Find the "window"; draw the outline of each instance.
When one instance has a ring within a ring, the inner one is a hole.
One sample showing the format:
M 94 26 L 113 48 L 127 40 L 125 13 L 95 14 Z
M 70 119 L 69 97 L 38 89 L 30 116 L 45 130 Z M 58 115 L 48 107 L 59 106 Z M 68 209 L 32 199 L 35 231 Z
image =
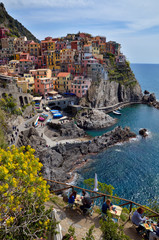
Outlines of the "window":
M 39 85 L 36 86 L 39 88 Z
M 80 90 L 77 92 L 80 93 Z

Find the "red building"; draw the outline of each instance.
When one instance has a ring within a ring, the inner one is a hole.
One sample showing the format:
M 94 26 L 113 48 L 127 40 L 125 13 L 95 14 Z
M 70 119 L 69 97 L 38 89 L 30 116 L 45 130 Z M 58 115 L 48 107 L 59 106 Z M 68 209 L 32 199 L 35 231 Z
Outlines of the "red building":
M 2 27 L 0 27 L 0 39 L 3 38 L 7 38 L 8 36 L 6 35 L 10 33 L 9 29 Z
M 66 49 L 66 43 L 62 41 L 56 41 L 55 46 L 56 50 L 59 50 Z
M 77 51 L 78 47 L 78 41 L 72 41 L 71 44 L 71 49 L 76 49 Z

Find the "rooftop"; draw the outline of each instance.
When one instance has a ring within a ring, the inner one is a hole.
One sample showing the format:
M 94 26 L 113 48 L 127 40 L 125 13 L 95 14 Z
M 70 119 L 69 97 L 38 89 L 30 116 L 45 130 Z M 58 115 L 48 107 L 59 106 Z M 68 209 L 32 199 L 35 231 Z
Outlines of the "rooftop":
M 56 76 L 59 77 L 65 77 L 69 75 L 71 73 L 67 72 L 61 72 Z

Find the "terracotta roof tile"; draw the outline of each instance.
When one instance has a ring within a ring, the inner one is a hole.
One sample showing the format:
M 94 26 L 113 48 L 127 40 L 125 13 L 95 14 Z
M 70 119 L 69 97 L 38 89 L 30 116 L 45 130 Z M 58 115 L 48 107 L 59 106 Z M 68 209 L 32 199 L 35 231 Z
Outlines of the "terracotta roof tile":
M 67 75 L 71 73 L 67 72 L 61 72 L 56 76 L 59 77 L 64 77 L 69 76 Z

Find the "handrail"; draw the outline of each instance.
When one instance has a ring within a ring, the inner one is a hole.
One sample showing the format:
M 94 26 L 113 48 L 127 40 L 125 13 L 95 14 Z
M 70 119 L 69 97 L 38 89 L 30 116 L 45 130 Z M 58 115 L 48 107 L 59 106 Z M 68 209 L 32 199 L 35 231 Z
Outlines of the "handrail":
M 94 193 L 100 196 L 92 197 L 93 198 L 106 197 L 104 196 L 111 198 L 118 199 L 126 202 L 126 203 L 119 205 L 122 206 L 130 204 L 130 211 L 128 212 L 131 212 L 132 208 L 132 204 L 136 205 L 137 206 L 141 207 L 146 210 L 156 215 L 150 216 L 152 217 L 159 217 L 159 213 L 155 212 L 155 211 L 150 209 L 147 207 L 143 206 L 140 204 L 133 202 L 133 201 L 118 197 L 107 194 L 94 191 L 87 189 L 82 188 L 80 187 L 65 183 L 60 182 L 53 180 L 45 179 L 44 177 L 44 180 L 58 184 L 64 185 L 68 187 L 69 188 L 78 188 L 76 189 L 84 190 L 91 193 Z M 53 191 L 54 192 L 56 192 L 64 190 L 65 189 L 61 189 Z

